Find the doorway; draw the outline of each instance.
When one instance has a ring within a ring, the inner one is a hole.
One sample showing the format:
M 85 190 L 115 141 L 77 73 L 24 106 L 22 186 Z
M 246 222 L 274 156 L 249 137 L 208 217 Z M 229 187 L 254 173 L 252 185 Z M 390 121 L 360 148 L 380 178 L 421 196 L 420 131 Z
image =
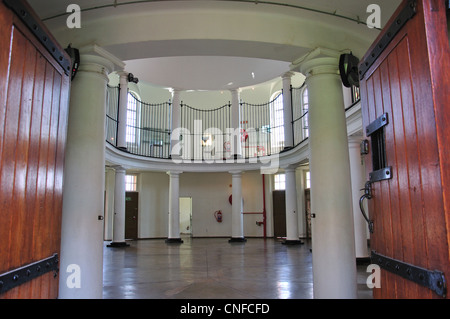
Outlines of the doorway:
M 310 189 L 306 189 L 305 192 L 305 209 L 306 229 L 306 237 L 307 239 L 311 239 L 312 238 L 311 225 L 311 210 Z
M 125 198 L 126 202 L 125 209 L 125 239 L 138 239 L 138 212 L 139 192 L 126 192 L 126 196 Z
M 192 197 L 181 197 L 179 198 L 180 220 L 180 234 L 183 235 L 187 235 L 192 236 Z
M 273 213 L 274 235 L 275 238 L 286 238 L 286 213 L 285 194 L 285 190 L 276 190 L 272 192 L 273 196 Z

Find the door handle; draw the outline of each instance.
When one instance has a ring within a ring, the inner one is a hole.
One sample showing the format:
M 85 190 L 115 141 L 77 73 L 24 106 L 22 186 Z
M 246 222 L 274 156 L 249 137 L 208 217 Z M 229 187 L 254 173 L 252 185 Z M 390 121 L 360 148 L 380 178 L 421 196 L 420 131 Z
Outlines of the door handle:
M 372 198 L 371 191 L 372 191 L 371 182 L 369 181 L 367 182 L 366 182 L 365 186 L 362 190 L 364 191 L 364 193 L 360 198 L 359 203 L 361 212 L 365 220 L 367 221 L 370 233 L 373 233 L 374 228 L 374 224 L 372 220 L 371 221 L 365 212 L 363 204 L 364 199 L 367 198 L 368 200 Z

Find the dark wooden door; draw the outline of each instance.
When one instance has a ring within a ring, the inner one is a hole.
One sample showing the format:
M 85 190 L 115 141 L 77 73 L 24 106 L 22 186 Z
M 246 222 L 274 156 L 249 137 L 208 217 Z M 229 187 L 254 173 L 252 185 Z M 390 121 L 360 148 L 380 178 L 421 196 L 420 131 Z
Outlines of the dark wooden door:
M 311 217 L 311 202 L 310 189 L 306 189 L 305 192 L 305 211 L 306 231 L 306 238 L 309 238 L 309 240 L 312 236 Z
M 138 239 L 138 206 L 139 192 L 126 192 L 126 198 L 125 196 L 126 201 L 125 216 L 125 239 Z
M 361 82 L 361 94 L 363 121 L 367 140 L 371 142 L 370 152 L 366 157 L 367 179 L 371 178 L 372 197 L 368 202 L 370 218 L 373 222 L 373 232 L 370 237 L 371 251 L 394 260 L 389 263 L 372 260 L 381 265 L 381 288 L 374 290 L 374 298 L 439 298 L 437 293 L 412 280 L 412 276 L 400 276 L 400 269 L 407 270 L 402 263 L 442 272 L 448 282 L 450 275 L 448 226 L 450 221 L 449 203 L 450 197 L 449 185 L 450 179 L 450 114 L 449 110 L 450 70 L 449 44 L 447 37 L 444 1 L 420 0 L 415 1 L 404 1 L 360 64 L 360 71 L 366 72 Z M 405 15 L 401 15 L 408 7 L 416 9 L 397 33 L 388 26 L 404 24 Z M 372 64 L 373 56 L 377 57 Z
M 278 190 L 273 192 L 273 212 L 274 234 L 274 238 L 281 237 L 286 237 L 286 217 L 285 190 Z
M 0 276 L 10 272 L 18 268 L 47 258 L 59 253 L 60 247 L 64 153 L 65 148 L 70 78 L 28 28 L 4 3 L 0 1 L 0 237 Z M 51 271 L 15 287 L 9 285 L 6 277 L 0 289 L 0 298 L 56 298 L 58 294 L 58 273 Z M 37 21 L 36 26 L 42 31 L 44 27 Z M 31 269 L 29 275 L 33 278 L 35 269 Z M 20 283 L 23 277 L 19 276 L 15 280 Z M 27 18 L 33 15 L 31 11 L 27 11 Z M 14 3 L 20 4 L 21 0 Z

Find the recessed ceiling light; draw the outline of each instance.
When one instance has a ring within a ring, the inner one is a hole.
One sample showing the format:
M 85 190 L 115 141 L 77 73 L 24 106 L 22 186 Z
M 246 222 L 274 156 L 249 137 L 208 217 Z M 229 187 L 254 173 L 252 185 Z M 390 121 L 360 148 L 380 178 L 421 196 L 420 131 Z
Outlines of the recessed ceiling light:
M 233 85 L 233 82 L 229 82 L 227 85 L 229 86 Z
M 251 74 L 253 79 L 255 79 L 255 75 L 253 71 Z

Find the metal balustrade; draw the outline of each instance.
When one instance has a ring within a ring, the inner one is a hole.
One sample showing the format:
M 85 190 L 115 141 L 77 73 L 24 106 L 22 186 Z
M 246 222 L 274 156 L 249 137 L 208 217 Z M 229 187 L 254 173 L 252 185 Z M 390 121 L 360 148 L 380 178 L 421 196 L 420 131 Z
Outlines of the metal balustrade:
M 252 104 L 240 101 L 239 107 L 240 127 L 236 130 L 232 128 L 231 117 L 231 103 L 219 107 L 210 109 L 199 109 L 188 105 L 181 102 L 180 109 L 181 124 L 180 133 L 180 140 L 171 141 L 172 127 L 172 105 L 171 101 L 160 103 L 145 103 L 129 93 L 128 102 L 126 137 L 127 145 L 127 152 L 137 155 L 155 158 L 170 159 L 176 142 L 177 156 L 184 160 L 195 160 L 204 161 L 222 159 L 227 159 L 234 156 L 233 148 L 234 138 L 239 138 L 241 142 L 241 156 L 246 159 L 277 154 L 284 150 L 284 133 L 283 100 L 282 93 L 273 100 L 262 104 Z M 292 124 L 293 128 L 294 146 L 298 145 L 308 138 L 307 105 L 307 94 L 303 94 L 305 87 L 291 88 L 292 109 L 293 119 Z M 118 122 L 119 88 L 107 86 L 106 121 L 105 129 L 106 141 L 113 146 L 117 147 Z

